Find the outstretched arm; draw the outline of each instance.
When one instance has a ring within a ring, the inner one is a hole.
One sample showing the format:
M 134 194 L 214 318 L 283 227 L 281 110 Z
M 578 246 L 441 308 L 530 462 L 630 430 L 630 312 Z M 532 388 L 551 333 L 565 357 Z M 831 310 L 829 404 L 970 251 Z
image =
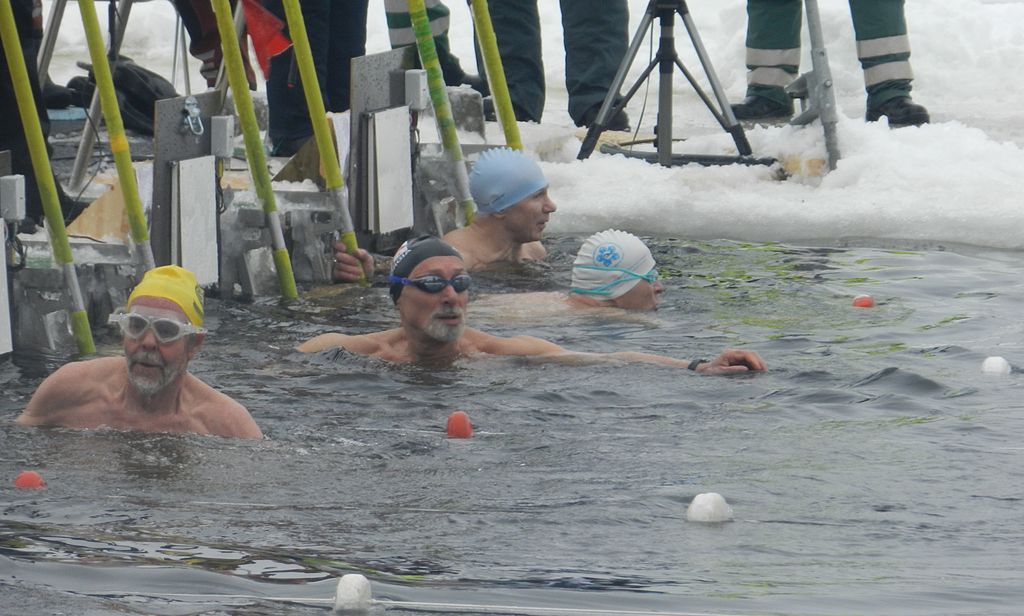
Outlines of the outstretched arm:
M 350 336 L 344 334 L 334 333 L 328 333 L 316 336 L 299 345 L 296 350 L 305 353 L 312 353 L 338 347 L 347 348 L 346 344 Z
M 604 354 L 591 354 L 571 353 L 570 355 L 588 356 L 594 358 L 612 358 L 624 360 L 659 364 L 682 368 L 690 368 L 702 374 L 730 374 L 755 370 L 762 371 L 767 369 L 765 362 L 756 352 L 736 349 L 727 349 L 711 361 L 696 361 L 682 360 L 666 356 L 648 353 L 627 351 Z

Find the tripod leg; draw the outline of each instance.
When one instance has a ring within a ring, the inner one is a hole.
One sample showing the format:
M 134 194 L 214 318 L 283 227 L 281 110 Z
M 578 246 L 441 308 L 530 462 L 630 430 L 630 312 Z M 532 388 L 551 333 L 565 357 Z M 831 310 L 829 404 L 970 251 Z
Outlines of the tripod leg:
M 837 116 L 835 100 L 831 76 L 818 8 L 816 0 L 806 0 L 806 17 L 811 48 L 812 69 L 815 75 L 809 93 L 812 106 L 816 108 L 824 131 L 829 170 L 834 170 L 840 155 L 836 128 Z
M 612 82 L 609 87 L 607 94 L 594 121 L 588 129 L 577 158 L 581 160 L 588 158 L 592 152 L 611 115 L 612 108 L 624 82 L 629 69 L 637 54 L 644 37 L 652 21 L 652 8 L 648 7 L 620 65 Z M 628 99 L 622 103 L 623 107 Z
M 694 24 L 684 0 L 679 0 L 679 11 L 698 57 L 721 109 L 721 113 L 725 120 L 723 128 L 732 135 L 740 154 L 745 156 L 752 154 L 752 149 L 741 126 L 736 119 L 712 64 L 708 56 L 699 34 Z

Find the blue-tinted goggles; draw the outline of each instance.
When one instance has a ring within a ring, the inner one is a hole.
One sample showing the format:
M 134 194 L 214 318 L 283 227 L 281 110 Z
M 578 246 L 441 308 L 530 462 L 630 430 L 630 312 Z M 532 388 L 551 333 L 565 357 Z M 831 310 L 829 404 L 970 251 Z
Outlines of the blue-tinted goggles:
M 471 282 L 471 276 L 467 274 L 459 274 L 450 279 L 446 279 L 437 275 L 430 275 L 412 279 L 390 275 L 389 282 L 393 284 L 399 284 L 407 286 L 411 285 L 427 293 L 434 294 L 442 292 L 446 286 L 450 285 L 456 293 L 461 293 L 469 289 Z
M 195 326 L 190 323 L 183 323 L 172 319 L 161 317 L 149 317 L 136 313 L 131 312 L 127 313 L 118 313 L 109 315 L 108 323 L 119 325 L 123 334 L 133 339 L 141 339 L 147 330 L 152 330 L 158 342 L 164 344 L 178 340 L 186 335 L 207 332 L 204 328 Z
M 592 266 L 579 265 L 574 267 L 582 269 L 589 269 L 603 271 L 610 271 L 619 272 L 625 275 L 618 278 L 604 285 L 591 289 L 582 289 L 573 287 L 571 290 L 576 293 L 583 294 L 610 295 L 612 288 L 629 280 L 634 279 L 638 279 L 646 281 L 651 284 L 657 282 L 659 278 L 658 272 L 656 267 L 651 269 L 648 273 L 642 274 L 623 268 Z

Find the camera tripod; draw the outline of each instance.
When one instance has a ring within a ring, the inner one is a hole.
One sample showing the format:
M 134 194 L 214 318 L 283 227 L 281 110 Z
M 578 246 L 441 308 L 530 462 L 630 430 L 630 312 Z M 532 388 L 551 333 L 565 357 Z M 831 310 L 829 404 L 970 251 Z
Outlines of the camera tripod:
M 667 166 L 691 163 L 706 164 L 769 164 L 771 162 L 748 158 L 752 151 L 741 125 L 737 122 L 690 15 L 685 0 L 650 0 L 637 31 L 630 44 L 597 115 L 587 132 L 578 155 L 579 160 L 589 158 L 609 120 L 622 110 L 655 68 L 659 68 L 659 83 L 656 140 L 657 157 L 644 153 L 634 153 L 619 149 L 618 153 L 646 159 Z M 672 155 L 672 94 L 673 72 L 675 67 L 679 68 L 684 76 L 724 130 L 732 135 L 740 156 Z M 684 65 L 675 50 L 674 23 L 677 12 L 680 15 L 717 101 L 717 107 L 699 85 L 691 72 Z M 647 33 L 655 18 L 659 19 L 661 29 L 657 54 L 624 96 L 619 95 L 627 74 Z

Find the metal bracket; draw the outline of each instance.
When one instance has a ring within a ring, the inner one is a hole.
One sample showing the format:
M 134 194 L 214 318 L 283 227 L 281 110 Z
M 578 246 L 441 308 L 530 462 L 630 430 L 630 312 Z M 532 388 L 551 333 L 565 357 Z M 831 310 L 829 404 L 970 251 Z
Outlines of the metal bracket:
M 199 136 L 203 136 L 205 129 L 202 121 L 200 105 L 194 96 L 188 96 L 184 101 L 182 113 L 184 117 L 183 120 L 183 128 L 182 132 L 189 131 L 194 135 Z

